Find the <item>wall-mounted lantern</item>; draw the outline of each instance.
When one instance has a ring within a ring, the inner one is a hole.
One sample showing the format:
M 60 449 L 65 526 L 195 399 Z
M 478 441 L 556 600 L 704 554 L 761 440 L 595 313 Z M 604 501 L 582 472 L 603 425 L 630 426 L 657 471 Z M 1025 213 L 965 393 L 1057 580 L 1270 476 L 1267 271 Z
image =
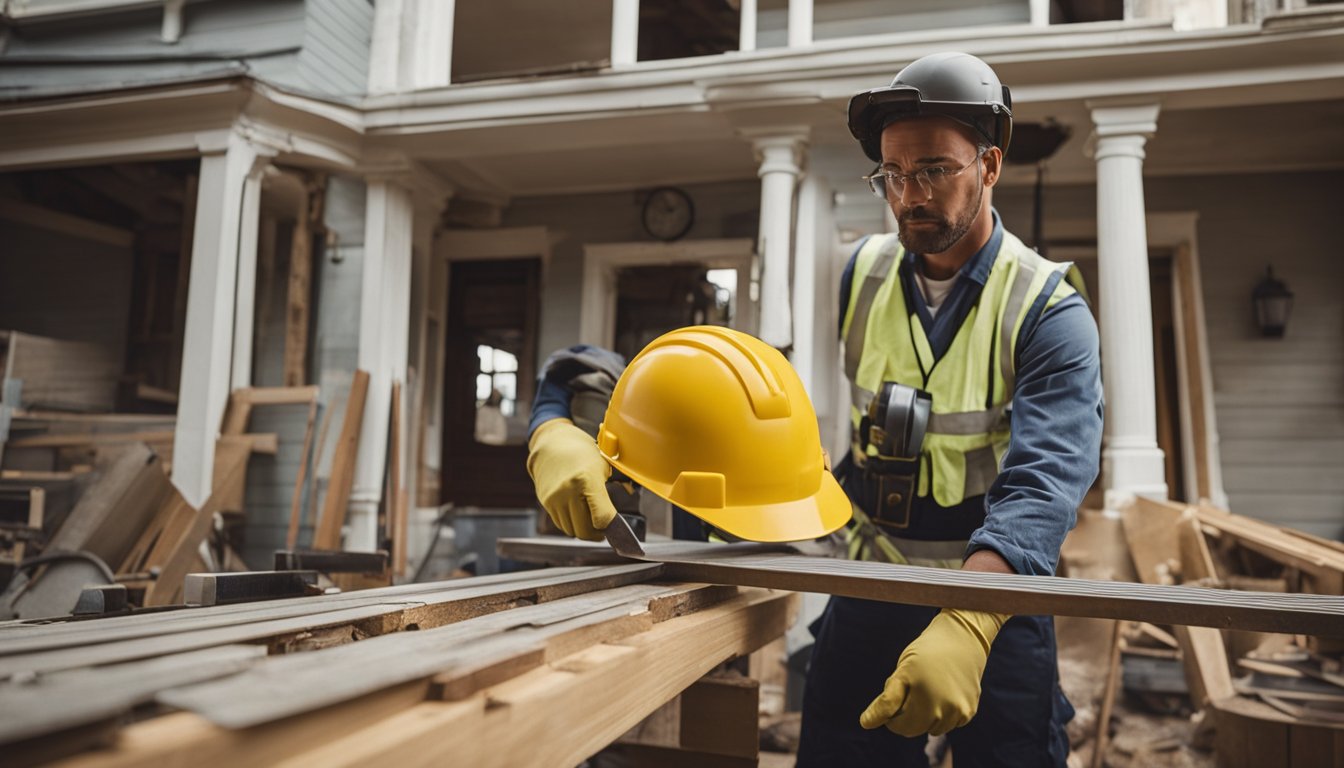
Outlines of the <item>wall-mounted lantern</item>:
M 1275 278 L 1271 267 L 1267 267 L 1265 276 L 1255 287 L 1252 295 L 1256 321 L 1262 335 L 1267 338 L 1283 338 L 1291 311 L 1294 295 L 1283 282 Z

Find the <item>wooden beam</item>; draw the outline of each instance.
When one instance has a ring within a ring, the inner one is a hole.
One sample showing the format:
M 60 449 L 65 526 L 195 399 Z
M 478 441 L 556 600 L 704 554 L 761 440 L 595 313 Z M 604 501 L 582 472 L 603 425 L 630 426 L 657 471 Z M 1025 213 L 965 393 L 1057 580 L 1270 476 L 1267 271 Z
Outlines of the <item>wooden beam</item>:
M 299 718 L 288 718 L 240 731 L 221 728 L 190 713 L 175 714 L 127 727 L 114 745 L 71 762 L 70 766 L 153 766 L 183 760 L 202 768 L 274 763 L 291 758 L 295 765 L 441 764 L 520 767 L 577 764 L 618 737 L 642 718 L 725 660 L 747 654 L 786 630 L 796 613 L 796 596 L 755 590 L 710 608 L 668 620 L 618 643 L 597 644 L 457 702 L 423 701 L 428 683 L 417 681 L 381 691 Z M 581 719 L 556 715 L 578 710 L 589 714 Z
M 1121 622 L 1114 622 L 1108 659 L 1107 674 L 1101 700 L 1101 709 L 1098 717 L 1096 738 L 1092 755 L 1091 768 L 1101 768 L 1105 763 L 1105 754 L 1108 744 L 1111 715 L 1120 677 L 1122 641 Z
M 10 198 L 0 198 L 0 219 L 28 226 L 50 230 L 65 235 L 127 249 L 133 247 L 135 235 L 131 230 L 116 227 Z
M 319 388 L 315 386 L 287 386 L 283 387 L 253 387 L 236 390 L 233 394 L 234 399 L 255 406 L 296 405 L 308 404 L 317 399 L 319 395 Z
M 351 384 L 342 429 L 333 459 L 327 494 L 313 544 L 315 549 L 336 549 L 340 547 L 342 530 L 353 484 L 355 463 L 358 452 L 361 426 L 370 377 L 368 371 L 356 370 Z
M 48 550 L 90 551 L 116 570 L 131 551 L 140 532 L 147 526 L 170 491 L 170 485 L 158 456 L 146 444 L 134 443 L 119 448 L 99 470 L 99 476 L 84 492 L 48 544 Z
M 669 579 L 825 593 L 892 602 L 1019 614 L 1063 615 L 1243 629 L 1344 637 L 1344 601 L 1323 595 L 1254 593 L 1071 578 L 987 573 L 782 554 L 752 554 L 760 544 L 703 545 L 686 543 L 647 544 L 645 561 L 663 563 Z M 500 542 L 500 553 L 515 559 L 559 560 L 543 541 L 514 539 Z
M 286 386 L 298 386 L 307 382 L 307 360 L 313 252 L 311 233 L 314 222 L 309 218 L 311 190 L 304 189 L 292 234 L 287 285 L 283 378 Z
M 159 691 L 176 686 L 195 683 L 238 672 L 265 655 L 265 647 L 252 645 L 230 645 L 155 659 L 133 665 L 79 669 L 43 675 L 27 684 L 0 686 L 0 708 L 7 713 L 0 721 L 0 745 L 36 737 L 125 715 L 133 706 L 151 702 Z
M 605 568 L 569 568 L 515 573 L 302 598 L 284 599 L 266 603 L 203 607 L 184 612 L 152 613 L 103 619 L 96 623 L 72 622 L 0 630 L 0 678 L 23 672 L 42 673 L 88 665 L 120 663 L 167 653 L 177 653 L 222 644 L 268 640 L 303 628 L 304 621 L 315 627 L 332 626 L 382 615 L 388 631 L 414 626 L 432 628 L 523 605 L 535 605 L 600 590 L 611 589 L 653 579 L 660 573 L 659 565 L 637 564 Z

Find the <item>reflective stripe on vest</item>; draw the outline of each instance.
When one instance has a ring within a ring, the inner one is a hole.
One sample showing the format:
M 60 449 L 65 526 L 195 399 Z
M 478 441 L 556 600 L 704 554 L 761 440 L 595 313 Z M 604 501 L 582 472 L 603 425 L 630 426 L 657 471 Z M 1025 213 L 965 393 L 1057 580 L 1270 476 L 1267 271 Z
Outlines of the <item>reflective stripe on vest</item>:
M 1009 440 L 1008 411 L 1015 385 L 1017 341 L 1029 311 L 1048 284 L 1056 284 L 1044 307 L 1048 308 L 1075 291 L 1069 281 L 1049 279 L 1057 272 L 1065 273 L 1072 265 L 1046 261 L 1007 231 L 979 298 L 960 326 L 942 358 L 935 360 L 918 314 L 906 304 L 898 270 L 905 253 L 895 234 L 873 237 L 860 249 L 855 265 L 850 302 L 843 327 L 846 372 L 851 384 L 851 420 L 856 438 L 859 421 L 883 381 L 896 381 L 925 389 L 933 396 L 932 411 L 922 452 L 924 459 L 917 495 L 932 496 L 939 506 L 950 507 L 986 492 L 995 479 Z

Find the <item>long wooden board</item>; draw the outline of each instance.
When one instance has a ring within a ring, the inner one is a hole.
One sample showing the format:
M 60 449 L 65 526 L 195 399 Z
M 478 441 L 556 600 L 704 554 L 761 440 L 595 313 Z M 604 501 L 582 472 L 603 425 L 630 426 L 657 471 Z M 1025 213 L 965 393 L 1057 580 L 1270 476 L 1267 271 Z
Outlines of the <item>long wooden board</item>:
M 370 376 L 366 371 L 356 370 L 350 387 L 344 420 L 334 456 L 323 511 L 314 534 L 313 547 L 317 549 L 339 549 L 341 541 L 341 535 L 353 482 L 353 476 Z
M 1246 592 L 1055 577 L 998 574 L 813 557 L 791 554 L 758 554 L 757 545 L 673 544 L 646 544 L 644 561 L 664 563 L 666 578 L 803 591 L 919 605 L 1026 614 L 1063 615 L 1274 632 L 1344 637 L 1344 600 L 1337 596 Z M 513 559 L 558 562 L 562 554 L 540 539 L 501 539 L 500 552 Z M 583 549 L 566 544 L 566 551 Z
M 223 729 L 192 713 L 176 713 L 125 728 L 112 746 L 63 763 L 68 767 L 192 765 L 198 768 L 234 768 L 239 765 L 412 765 L 531 766 L 574 765 L 612 741 L 723 661 L 751 652 L 783 632 L 796 614 L 797 598 L 783 594 L 753 591 L 709 608 L 671 619 L 619 642 L 597 644 L 459 701 L 424 701 L 428 682 L 409 683 L 334 706 L 305 717 L 289 718 L 242 730 Z M 584 717 L 561 716 L 582 710 Z
M 263 607 L 252 605 L 228 605 L 122 617 L 0 632 L 0 678 L 23 672 L 41 672 L 141 658 L 228 643 L 263 640 L 310 626 L 321 627 L 385 615 L 393 629 L 408 626 L 431 628 L 523 604 L 541 604 L 592 591 L 619 587 L 656 577 L 661 569 L 657 565 L 635 564 L 610 568 L 559 569 L 512 574 L 510 579 L 483 578 L 416 586 L 418 591 L 398 587 L 343 594 L 278 600 Z
M 662 570 L 657 564 L 627 563 L 621 568 L 578 567 L 504 573 L 485 576 L 424 583 L 415 583 L 327 595 L 285 599 L 260 603 L 205 607 L 102 618 L 94 622 L 75 620 L 45 621 L 13 621 L 0 623 L 0 656 L 78 645 L 86 645 L 150 636 L 164 632 L 193 630 L 212 626 L 321 612 L 337 606 L 346 607 L 396 601 L 445 592 L 460 594 L 487 594 L 515 586 L 521 595 L 539 603 L 570 582 L 607 580 L 612 585 L 653 578 Z
M 679 588 L 660 584 L 638 584 L 495 613 L 436 629 L 393 633 L 356 643 L 304 653 L 271 657 L 242 673 L 216 681 L 165 692 L 157 698 L 163 704 L 195 712 L 217 724 L 231 728 L 245 728 L 326 707 L 415 680 L 457 671 L 476 670 L 532 650 L 543 650 L 546 638 L 638 613 L 647 613 L 650 600 L 674 594 Z
M 163 689 L 195 683 L 241 671 L 265 655 L 265 647 L 231 645 L 156 659 L 139 664 L 74 670 L 41 676 L 29 681 L 0 683 L 0 710 L 6 713 L 0 720 L 0 744 L 31 738 L 122 715 L 136 705 L 149 702 Z

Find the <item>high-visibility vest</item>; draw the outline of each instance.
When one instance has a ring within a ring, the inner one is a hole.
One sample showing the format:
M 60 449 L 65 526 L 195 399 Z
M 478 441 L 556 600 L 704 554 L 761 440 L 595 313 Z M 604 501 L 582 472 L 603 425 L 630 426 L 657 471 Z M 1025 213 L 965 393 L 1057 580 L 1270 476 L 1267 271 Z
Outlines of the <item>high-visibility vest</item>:
M 995 480 L 1010 438 L 1009 411 L 1014 389 L 1018 336 L 1033 306 L 1049 284 L 1054 287 L 1041 312 L 1076 292 L 1082 284 L 1073 265 L 1048 261 L 1006 231 L 983 289 L 943 356 L 936 360 L 915 307 L 907 306 L 898 268 L 905 254 L 896 234 L 870 237 L 857 255 L 843 329 L 846 371 L 851 387 L 851 422 L 857 461 L 861 464 L 868 457 L 859 454 L 858 430 L 861 418 L 884 381 L 894 381 L 925 390 L 932 395 L 932 407 L 921 452 L 917 497 L 931 496 L 940 507 L 954 507 L 965 499 L 984 494 Z M 867 456 L 877 455 L 875 446 L 868 446 Z

